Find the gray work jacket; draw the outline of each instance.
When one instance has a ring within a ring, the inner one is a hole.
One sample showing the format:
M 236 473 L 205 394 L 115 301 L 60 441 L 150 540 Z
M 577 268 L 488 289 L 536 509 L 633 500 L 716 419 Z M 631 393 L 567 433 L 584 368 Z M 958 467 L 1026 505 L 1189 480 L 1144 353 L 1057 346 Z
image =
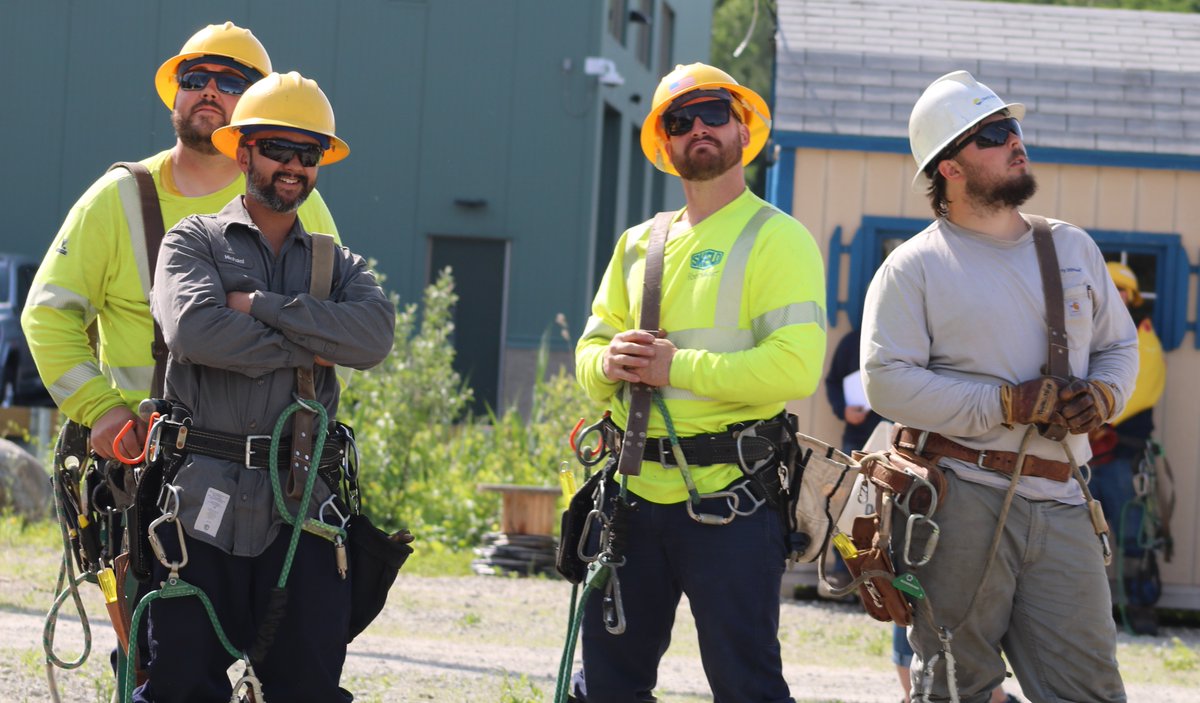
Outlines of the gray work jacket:
M 335 249 L 332 286 L 328 300 L 318 300 L 309 295 L 312 240 L 297 218 L 277 257 L 244 208 L 241 195 L 216 214 L 185 217 L 165 237 L 159 254 L 151 299 L 152 314 L 161 326 L 169 354 L 164 395 L 191 408 L 194 426 L 237 435 L 271 435 L 278 417 L 293 401 L 296 367 L 313 365 L 315 355 L 347 368 L 366 369 L 379 364 L 390 351 L 394 338 L 395 310 L 363 259 L 342 246 Z M 275 509 L 269 473 L 227 461 L 193 454 L 187 458 L 173 483 L 180 489 L 180 519 L 189 536 L 238 556 L 257 556 L 272 542 L 284 521 Z M 339 384 L 332 367 L 317 367 L 315 393 L 333 421 L 338 406 Z M 226 293 L 252 292 L 249 316 L 226 306 Z M 319 478 L 314 488 L 310 517 L 330 492 Z M 290 437 L 290 419 L 283 435 Z M 293 513 L 298 503 L 288 502 Z

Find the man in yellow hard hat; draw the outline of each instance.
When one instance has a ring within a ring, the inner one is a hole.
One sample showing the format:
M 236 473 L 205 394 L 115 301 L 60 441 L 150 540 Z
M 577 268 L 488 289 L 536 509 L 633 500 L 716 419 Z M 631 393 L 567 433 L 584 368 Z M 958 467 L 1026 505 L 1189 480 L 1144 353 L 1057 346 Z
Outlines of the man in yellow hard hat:
M 1146 548 L 1145 541 L 1159 537 L 1144 524 L 1143 498 L 1135 488 L 1134 478 L 1154 431 L 1153 410 L 1165 390 L 1166 372 L 1162 344 L 1155 332 L 1142 295 L 1136 273 L 1126 264 L 1110 260 L 1107 268 L 1137 327 L 1139 364 L 1134 390 L 1123 411 L 1109 422 L 1089 433 L 1092 449 L 1090 486 L 1116 538 L 1114 544 L 1123 551 L 1122 565 L 1126 573 L 1119 573 L 1116 588 L 1121 589 L 1114 600 L 1124 609 L 1122 614 L 1127 627 L 1136 634 L 1157 634 L 1157 619 L 1153 606 L 1162 594 L 1154 550 Z
M 126 168 L 115 168 L 100 178 L 77 200 L 50 246 L 34 280 L 21 321 L 41 377 L 61 410 L 72 420 L 91 429 L 91 448 L 103 458 L 113 458 L 113 440 L 126 424 L 133 423 L 120 444 L 124 456 L 137 457 L 145 440 L 145 423 L 133 411 L 150 393 L 155 365 L 152 349 L 155 337 L 147 300 L 155 252 L 148 243 L 142 207 L 158 205 L 163 232 L 187 215 L 216 212 L 243 189 L 243 177 L 236 163 L 213 147 L 209 136 L 227 123 L 244 90 L 272 69 L 269 55 L 251 31 L 227 22 L 202 28 L 157 69 L 155 90 L 170 111 L 177 141 L 172 148 L 141 160 L 151 179 L 153 197 L 145 203 L 135 176 Z M 319 194 L 314 194 L 300 211 L 301 218 L 314 230 L 336 233 L 334 222 Z M 94 323 L 99 343 L 94 347 L 89 341 L 89 328 Z
M 615 512 L 610 534 L 618 535 L 612 597 L 588 599 L 583 624 L 583 671 L 573 684 L 575 698 L 593 703 L 653 700 L 658 663 L 669 642 L 677 603 L 686 593 L 696 620 L 704 669 L 716 700 L 779 702 L 793 700 L 783 676 L 778 638 L 779 590 L 789 546 L 783 521 L 779 469 L 793 433 L 785 402 L 812 394 L 820 379 L 826 345 L 823 264 L 814 240 L 801 223 L 755 196 L 746 186 L 743 167 L 762 149 L 770 129 L 770 113 L 762 98 L 716 67 L 697 63 L 678 67 L 661 80 L 641 132 L 642 151 L 659 170 L 680 176 L 687 206 L 626 230 L 619 240 L 592 305 L 592 313 L 577 348 L 576 373 L 591 398 L 609 403 L 612 442 L 621 444 L 620 460 L 606 466 L 609 503 L 600 508 Z M 660 320 L 650 324 L 642 287 L 654 268 L 661 268 Z M 665 450 L 677 436 L 681 453 Z M 735 439 L 751 427 L 755 439 Z
M 937 532 L 899 501 L 890 516 L 896 567 L 928 596 L 912 601 L 913 688 L 938 701 L 986 702 L 1011 665 L 1027 697 L 1036 701 L 1075 700 L 1116 703 L 1127 699 L 1116 659 L 1116 639 L 1108 602 L 1103 519 L 1087 506 L 1086 484 L 1074 464 L 1090 457 L 1086 433 L 1120 412 L 1132 390 L 1137 364 L 1135 331 L 1108 276 L 1100 250 L 1087 232 L 1071 224 L 1022 212 L 1019 208 L 1035 193 L 1036 183 L 1020 125 L 1026 107 L 1007 102 L 965 70 L 935 79 L 916 101 L 908 123 L 915 168 L 912 188 L 926 194 L 937 219 L 888 255 L 871 282 L 865 299 L 861 354 L 868 398 L 875 411 L 896 422 L 892 449 L 941 469 L 948 488 L 926 516 L 941 528 Z M 925 562 L 910 557 L 930 551 Z
M 231 124 L 214 131 L 211 143 L 246 175 L 245 191 L 216 214 L 188 216 L 166 234 L 158 261 L 151 305 L 169 350 L 165 399 L 170 417 L 154 430 L 167 466 L 179 468 L 164 475 L 162 513 L 156 533 L 169 560 L 187 554 L 187 564 L 176 570 L 157 564 L 152 583 L 167 582 L 172 574 L 204 592 L 213 605 L 213 621 L 195 598 L 161 598 L 150 605 L 150 679 L 134 696 L 139 703 L 229 699 L 232 690 L 225 670 L 235 661 L 216 633 L 218 623 L 236 651 L 246 652 L 266 700 L 320 703 L 353 700 L 338 684 L 350 632 L 351 588 L 338 516 L 348 514 L 337 493 L 347 434 L 330 435 L 317 455 L 310 436 L 320 431 L 311 416 L 297 415 L 289 425 L 279 422 L 298 394 L 323 406 L 332 424 L 338 408 L 339 386 L 332 364 L 365 369 L 380 363 L 391 350 L 395 312 L 363 258 L 310 233 L 296 214 L 316 186 L 319 166 L 342 160 L 350 149 L 336 134 L 333 110 L 317 83 L 296 73 L 268 75 L 249 89 L 233 111 Z M 276 435 L 290 435 L 271 458 L 272 430 Z M 292 512 L 311 522 L 290 527 Z

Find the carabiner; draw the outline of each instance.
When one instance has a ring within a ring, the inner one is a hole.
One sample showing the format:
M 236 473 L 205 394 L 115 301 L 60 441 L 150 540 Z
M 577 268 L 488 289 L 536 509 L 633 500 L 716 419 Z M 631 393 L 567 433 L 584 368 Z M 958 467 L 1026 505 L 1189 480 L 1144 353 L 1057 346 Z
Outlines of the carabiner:
M 737 509 L 739 502 L 739 496 L 731 491 L 722 491 L 699 496 L 703 499 L 724 498 L 732 511 L 728 515 L 722 516 L 710 513 L 701 513 L 696 511 L 694 507 L 694 501 L 690 500 L 686 501 L 688 515 L 695 521 L 705 525 L 722 526 L 728 524 L 740 514 Z
M 916 513 L 909 515 L 906 525 L 904 542 L 903 559 L 908 566 L 914 568 L 927 564 L 931 559 L 937 546 L 940 534 L 940 526 L 928 517 Z M 925 546 L 924 554 L 919 562 L 913 562 L 910 556 L 910 551 L 914 526 L 922 520 L 930 525 L 931 533 Z
M 910 504 L 915 492 L 921 488 L 927 488 L 930 493 L 930 503 L 928 511 L 923 517 L 931 518 L 936 511 L 939 497 L 936 487 L 927 479 L 909 470 L 903 472 L 913 480 L 903 495 L 897 494 L 894 501 L 895 506 L 907 514 L 912 515 Z
M 150 438 L 148 432 L 146 442 L 141 453 L 136 457 L 131 458 L 124 456 L 120 449 L 122 440 L 135 425 L 136 420 L 128 420 L 113 440 L 112 449 L 115 458 L 122 463 L 128 465 L 133 466 L 142 463 L 146 456 Z M 153 413 L 150 420 L 151 425 L 161 416 L 157 413 Z
M 608 453 L 608 448 L 604 438 L 604 434 L 602 429 L 604 421 L 610 416 L 607 410 L 603 417 L 598 421 L 586 427 L 582 427 L 585 419 L 581 418 L 575 426 L 569 436 L 569 443 L 579 462 L 585 466 L 590 467 L 599 463 Z M 598 438 L 595 448 L 584 445 L 591 433 L 596 433 Z

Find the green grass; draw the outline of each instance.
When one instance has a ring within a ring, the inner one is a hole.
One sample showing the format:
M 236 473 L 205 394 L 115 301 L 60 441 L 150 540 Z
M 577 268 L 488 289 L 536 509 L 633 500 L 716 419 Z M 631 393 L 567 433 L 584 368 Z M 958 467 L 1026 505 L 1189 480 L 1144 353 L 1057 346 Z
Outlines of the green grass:
M 419 537 L 413 544 L 414 552 L 405 563 L 401 572 L 402 576 L 413 577 L 445 577 L 468 576 L 472 574 L 470 563 L 475 555 L 469 551 L 450 551 L 439 543 L 422 543 Z

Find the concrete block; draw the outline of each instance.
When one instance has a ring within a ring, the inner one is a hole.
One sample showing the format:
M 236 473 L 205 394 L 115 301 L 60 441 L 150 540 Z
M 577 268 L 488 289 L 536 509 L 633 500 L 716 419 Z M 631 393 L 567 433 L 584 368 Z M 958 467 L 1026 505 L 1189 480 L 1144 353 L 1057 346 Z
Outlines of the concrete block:
M 909 55 L 886 54 L 867 52 L 863 56 L 863 66 L 870 69 L 896 71 L 920 71 L 920 57 Z
M 1153 79 L 1153 72 L 1149 69 L 1137 69 L 1105 68 L 1101 67 L 1094 70 L 1094 80 L 1096 84 L 1127 86 L 1150 86 Z
M 862 86 L 818 83 L 810 83 L 806 86 L 804 98 L 809 99 L 840 101 L 854 101 L 861 100 L 863 93 Z
M 892 77 L 890 72 L 876 69 L 860 67 L 836 67 L 835 72 L 835 82 L 848 85 L 875 86 L 892 86 Z
M 1182 103 L 1184 89 L 1171 87 L 1157 87 L 1129 86 L 1124 89 L 1124 99 L 1148 103 L 1177 104 Z
M 943 56 L 930 56 L 921 58 L 921 70 L 940 76 L 958 70 L 966 70 L 976 75 L 979 71 L 979 61 L 972 59 L 962 58 L 960 53 L 947 51 Z
M 1068 85 L 1065 81 L 1040 79 L 1032 80 L 1020 78 L 1010 78 L 1008 87 L 1010 96 L 1003 96 L 1011 99 L 1034 97 L 1050 97 L 1063 98 L 1068 96 Z
M 1060 60 L 1057 65 L 1052 63 L 1038 63 L 1037 68 L 1037 77 L 1042 80 L 1067 82 L 1090 81 L 1094 80 L 1094 73 L 1090 68 L 1071 65 L 1066 65 Z M 1047 59 L 1054 59 L 1052 55 Z M 1039 54 L 1039 59 L 1043 58 Z
M 890 106 L 858 101 L 854 102 L 834 102 L 833 115 L 837 120 L 846 119 L 865 120 L 878 119 L 882 116 L 890 119 L 891 113 Z
M 855 53 L 805 49 L 805 64 L 820 66 L 847 67 L 862 67 L 862 53 Z
M 1121 118 L 1098 116 L 1068 115 L 1068 130 L 1075 132 L 1110 135 L 1127 135 L 1126 120 Z
M 1114 135 L 1097 135 L 1096 142 L 1096 148 L 1100 150 L 1113 151 L 1121 151 L 1143 153 L 1154 153 L 1154 139 L 1150 137 L 1120 136 Z
M 1067 84 L 1066 89 L 1067 98 L 1090 99 L 1095 100 L 1098 104 L 1105 102 L 1119 102 L 1124 98 L 1123 87 L 1109 84 L 1075 81 Z
M 1179 139 L 1184 135 L 1183 122 L 1179 120 L 1137 119 L 1126 120 L 1126 133 L 1131 136 L 1149 136 L 1159 138 Z
M 1095 149 L 1096 136 L 1092 134 L 1080 134 L 1062 131 L 1040 130 L 1035 134 L 1031 132 L 1028 136 L 1027 141 L 1031 160 L 1036 164 L 1038 160 L 1037 147 L 1052 148 Z

